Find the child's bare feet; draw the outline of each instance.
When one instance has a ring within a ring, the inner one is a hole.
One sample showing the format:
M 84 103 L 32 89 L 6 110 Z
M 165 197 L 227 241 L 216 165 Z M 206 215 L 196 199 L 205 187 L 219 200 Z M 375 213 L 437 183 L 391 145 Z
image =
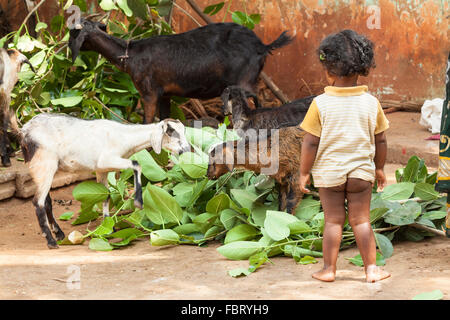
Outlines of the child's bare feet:
M 324 268 L 317 272 L 312 275 L 313 278 L 326 282 L 333 282 L 335 279 L 335 272 L 336 274 L 335 268 L 331 267 Z
M 390 277 L 390 273 L 387 272 L 375 265 L 368 265 L 366 269 L 366 281 L 370 283 L 373 283 L 387 278 Z

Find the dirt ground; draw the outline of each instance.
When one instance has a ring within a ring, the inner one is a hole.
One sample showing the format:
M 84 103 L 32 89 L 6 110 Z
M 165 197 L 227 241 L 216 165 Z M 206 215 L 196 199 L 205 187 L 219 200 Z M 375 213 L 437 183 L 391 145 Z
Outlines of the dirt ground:
M 357 247 L 341 251 L 338 262 L 337 280 L 333 283 L 322 283 L 311 278 L 311 274 L 322 267 L 322 259 L 315 265 L 297 265 L 292 258 L 277 257 L 250 276 L 241 278 L 232 278 L 226 272 L 231 269 L 248 266 L 248 261 L 228 261 L 215 250 L 220 243 L 211 243 L 208 247 L 182 246 L 152 247 L 146 240 L 136 241 L 132 246 L 110 252 L 96 252 L 89 250 L 87 243 L 77 246 L 62 246 L 56 250 L 47 249 L 46 243 L 40 233 L 31 200 L 10 199 L 0 202 L 0 299 L 173 299 L 177 300 L 192 299 L 343 299 L 411 299 L 417 294 L 440 289 L 444 294 L 444 299 L 450 299 L 450 240 L 442 237 L 429 238 L 418 243 L 410 242 L 394 243 L 394 255 L 387 260 L 386 270 L 393 274 L 390 278 L 375 284 L 365 284 L 363 269 L 349 263 L 345 258 L 352 257 L 358 253 Z M 77 211 L 80 205 L 74 200 L 70 206 L 74 184 L 51 192 L 56 217 L 67 211 Z M 87 225 L 75 226 L 61 220 L 60 225 L 66 234 L 76 229 L 85 232 Z M 393 182 L 393 173 L 399 165 L 387 165 L 390 181 Z M 67 283 L 75 278 L 81 281 Z

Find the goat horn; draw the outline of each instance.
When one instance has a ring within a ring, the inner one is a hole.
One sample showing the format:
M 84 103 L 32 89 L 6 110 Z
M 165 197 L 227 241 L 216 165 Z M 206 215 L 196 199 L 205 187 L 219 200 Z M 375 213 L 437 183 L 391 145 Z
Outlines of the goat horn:
M 75 29 L 80 30 L 82 29 L 82 25 L 79 23 L 78 22 L 75 26 Z
M 33 72 L 36 73 L 35 69 L 34 68 L 28 59 L 24 59 L 23 62 L 24 63 L 28 64 Z

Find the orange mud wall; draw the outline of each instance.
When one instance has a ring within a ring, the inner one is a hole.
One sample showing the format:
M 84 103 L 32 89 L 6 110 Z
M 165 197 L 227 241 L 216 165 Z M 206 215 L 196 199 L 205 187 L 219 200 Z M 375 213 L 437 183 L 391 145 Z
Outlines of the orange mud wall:
M 254 0 L 246 2 L 247 13 L 261 13 L 261 21 L 253 30 L 266 44 L 276 39 L 282 31 L 289 30 L 295 37 L 295 41 L 286 47 L 276 50 L 273 55 L 268 57 L 264 70 L 290 99 L 321 92 L 326 84 L 326 80 L 317 56 L 316 51 L 322 39 L 327 35 L 343 29 L 352 29 L 365 35 L 375 43 L 375 57 L 377 66 L 368 77 L 360 78 L 360 84 L 368 84 L 370 92 L 382 100 L 391 100 L 421 102 L 426 99 L 444 96 L 445 71 L 450 47 L 450 37 L 449 24 L 450 6 L 448 0 L 388 0 L 372 1 L 368 0 L 350 1 L 310 0 Z M 187 31 L 199 25 L 175 6 L 173 26 L 177 32 Z M 203 20 L 183 1 L 176 2 L 198 21 L 204 24 Z M 230 10 L 244 11 L 243 0 L 234 0 Z M 201 8 L 220 2 L 219 0 L 195 0 Z M 224 16 L 224 9 L 212 18 L 215 22 L 221 22 Z M 232 21 L 229 13 L 224 21 Z M 378 21 L 376 14 L 379 9 Z

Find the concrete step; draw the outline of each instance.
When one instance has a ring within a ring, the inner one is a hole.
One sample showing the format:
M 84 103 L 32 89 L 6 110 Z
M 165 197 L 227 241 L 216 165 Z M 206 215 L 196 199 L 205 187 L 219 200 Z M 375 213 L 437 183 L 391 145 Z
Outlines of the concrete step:
M 22 161 L 18 161 L 16 157 L 11 159 L 12 167 L 4 168 L 0 168 L 0 200 L 6 199 L 14 196 L 20 198 L 28 198 L 33 196 L 36 191 L 36 186 L 32 180 L 27 165 Z M 52 189 L 81 181 L 95 178 L 94 174 L 85 172 L 81 173 L 73 173 L 58 171 L 53 180 Z

